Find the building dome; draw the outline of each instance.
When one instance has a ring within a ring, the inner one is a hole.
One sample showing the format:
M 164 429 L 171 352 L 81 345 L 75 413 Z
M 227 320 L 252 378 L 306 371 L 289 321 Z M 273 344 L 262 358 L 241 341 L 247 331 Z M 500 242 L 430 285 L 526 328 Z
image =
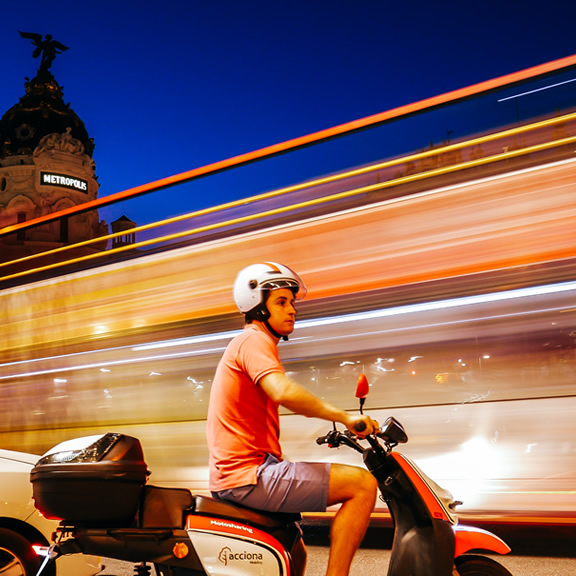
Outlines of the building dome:
M 63 90 L 49 71 L 45 70 L 40 70 L 37 76 L 25 83 L 26 94 L 21 97 L 19 102 L 8 110 L 0 120 L 0 165 L 11 164 L 10 159 L 15 160 L 15 157 L 31 157 L 42 138 L 50 134 L 59 134 L 68 133 L 84 147 L 84 153 L 92 158 L 94 147 L 93 141 L 89 136 L 83 122 L 63 99 Z M 19 158 L 19 163 L 28 163 L 25 158 Z
M 25 82 L 25 93 L 16 104 L 3 114 L 0 120 L 0 228 L 16 224 L 69 209 L 97 199 L 99 188 L 93 156 L 94 144 L 80 118 L 63 99 L 63 90 L 49 70 L 50 65 L 56 54 L 67 48 L 48 36 L 43 41 L 40 35 L 20 32 L 23 37 L 32 39 L 37 48 L 32 56 L 42 56 L 42 62 L 35 77 Z M 108 225 L 100 220 L 96 209 L 54 220 L 42 225 L 0 237 L 0 262 L 11 261 L 64 246 L 98 239 L 108 233 Z M 107 244 L 105 239 L 75 251 L 75 255 L 104 250 Z

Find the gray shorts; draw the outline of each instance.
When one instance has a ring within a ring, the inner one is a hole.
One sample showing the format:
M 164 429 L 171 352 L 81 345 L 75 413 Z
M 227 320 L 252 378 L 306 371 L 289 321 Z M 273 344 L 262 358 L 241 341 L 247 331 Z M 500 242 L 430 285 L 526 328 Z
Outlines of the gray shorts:
M 263 464 L 259 466 L 257 473 L 258 481 L 256 485 L 245 486 L 222 491 L 212 494 L 216 498 L 232 501 L 251 508 L 275 512 L 323 512 L 327 509 L 330 468 L 330 463 L 319 463 L 280 461 L 274 456 L 269 454 Z

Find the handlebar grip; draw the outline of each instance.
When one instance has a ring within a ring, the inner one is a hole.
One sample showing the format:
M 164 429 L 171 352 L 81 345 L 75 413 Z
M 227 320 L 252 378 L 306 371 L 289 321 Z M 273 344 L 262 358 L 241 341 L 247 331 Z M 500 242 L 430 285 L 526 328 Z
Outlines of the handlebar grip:
M 355 426 L 355 430 L 358 432 L 362 432 L 367 429 L 365 428 L 367 427 L 365 422 L 363 421 L 359 421 Z

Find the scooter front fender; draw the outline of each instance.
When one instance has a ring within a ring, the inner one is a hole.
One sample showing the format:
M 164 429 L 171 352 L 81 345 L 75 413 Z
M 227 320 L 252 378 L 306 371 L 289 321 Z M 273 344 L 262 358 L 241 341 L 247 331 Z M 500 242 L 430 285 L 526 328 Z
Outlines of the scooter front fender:
M 495 552 L 501 554 L 508 554 L 512 549 L 501 539 L 497 536 L 485 530 L 479 528 L 467 526 L 457 525 L 453 527 L 455 539 L 455 558 L 473 549 L 480 549 Z

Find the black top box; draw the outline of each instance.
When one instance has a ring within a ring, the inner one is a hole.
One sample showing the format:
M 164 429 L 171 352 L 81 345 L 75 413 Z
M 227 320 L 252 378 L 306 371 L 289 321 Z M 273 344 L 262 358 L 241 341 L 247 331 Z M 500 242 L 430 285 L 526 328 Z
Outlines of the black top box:
M 150 473 L 145 462 L 141 445 L 138 439 L 121 434 L 109 433 L 103 435 L 80 438 L 61 443 L 45 454 L 31 471 L 33 494 L 36 508 L 47 518 L 61 520 L 68 524 L 119 527 L 129 527 L 133 522 L 140 503 L 140 495 Z

